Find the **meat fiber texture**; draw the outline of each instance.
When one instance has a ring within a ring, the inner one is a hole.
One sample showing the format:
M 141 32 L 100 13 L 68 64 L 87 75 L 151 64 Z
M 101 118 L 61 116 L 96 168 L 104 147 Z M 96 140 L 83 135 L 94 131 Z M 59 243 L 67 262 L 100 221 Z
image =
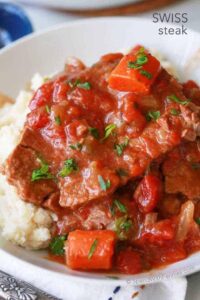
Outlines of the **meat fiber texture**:
M 3 229 L 1 233 L 4 238 L 16 244 L 26 248 L 35 249 L 41 249 L 47 247 L 51 239 L 51 231 L 53 220 L 56 216 L 47 210 L 25 202 L 20 199 L 14 188 L 8 184 L 4 175 L 0 175 L 0 227 Z M 32 95 L 32 91 L 21 91 L 14 104 L 8 103 L 4 103 L 0 110 L 0 166 L 3 163 L 19 142 L 21 130 L 22 130 L 28 109 L 28 104 Z M 35 90 L 39 85 L 43 83 L 41 76 L 37 75 L 33 77 L 31 89 Z M 4 99 L 0 99 L 1 103 Z

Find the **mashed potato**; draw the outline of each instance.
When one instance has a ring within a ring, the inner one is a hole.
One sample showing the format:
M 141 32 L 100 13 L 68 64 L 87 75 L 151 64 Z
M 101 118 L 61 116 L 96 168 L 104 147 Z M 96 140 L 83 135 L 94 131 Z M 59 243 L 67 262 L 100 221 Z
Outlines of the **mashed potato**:
M 2 229 L 2 236 L 14 243 L 27 248 L 34 249 L 41 249 L 47 247 L 51 239 L 51 231 L 53 220 L 56 216 L 50 212 L 41 208 L 39 208 L 32 204 L 22 201 L 16 193 L 14 188 L 7 183 L 5 176 L 0 175 L 0 226 Z M 1 107 L 0 112 L 0 165 L 5 161 L 8 156 L 16 146 L 20 138 L 20 133 L 24 123 L 28 110 L 28 104 L 32 95 L 32 91 L 21 91 L 14 104 L 8 103 Z M 40 75 L 36 74 L 31 83 L 31 90 L 35 90 L 44 82 Z

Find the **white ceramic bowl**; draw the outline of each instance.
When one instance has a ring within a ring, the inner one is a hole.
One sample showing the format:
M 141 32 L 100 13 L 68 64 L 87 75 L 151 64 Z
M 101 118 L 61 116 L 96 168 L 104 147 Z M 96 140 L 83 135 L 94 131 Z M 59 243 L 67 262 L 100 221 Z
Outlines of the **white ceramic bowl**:
M 172 62 L 179 72 L 181 79 L 187 79 L 192 78 L 196 80 L 200 83 L 200 55 L 198 51 L 200 47 L 200 34 L 191 31 L 185 36 L 158 36 L 158 28 L 166 25 L 160 24 L 156 25 L 150 21 L 134 18 L 101 18 L 97 19 L 84 20 L 66 24 L 39 34 L 34 34 L 17 42 L 9 47 L 4 49 L 0 53 L 0 91 L 13 97 L 15 97 L 34 73 L 38 72 L 44 75 L 53 73 L 62 69 L 67 57 L 72 55 L 80 58 L 88 64 L 93 63 L 103 54 L 129 48 L 134 45 L 139 43 L 151 48 L 156 49 L 162 53 Z M 106 274 L 96 273 L 76 272 L 56 263 L 44 259 L 44 252 L 31 252 L 12 245 L 4 240 L 0 236 L 0 243 L 1 251 L 4 251 L 25 261 L 47 269 L 51 271 L 60 273 L 77 278 L 101 281 L 106 284 L 114 281 L 106 276 Z M 134 284 L 145 284 L 158 281 L 175 276 L 192 274 L 200 269 L 200 252 L 184 260 L 159 270 L 154 270 L 150 272 L 132 276 L 120 275 L 119 283 L 124 284 L 127 280 Z
M 88 0 L 39 0 L 17 0 L 20 2 L 29 4 L 40 5 L 55 8 L 62 9 L 83 10 L 94 9 L 98 9 L 111 7 L 129 4 L 131 3 L 138 2 L 138 0 Z

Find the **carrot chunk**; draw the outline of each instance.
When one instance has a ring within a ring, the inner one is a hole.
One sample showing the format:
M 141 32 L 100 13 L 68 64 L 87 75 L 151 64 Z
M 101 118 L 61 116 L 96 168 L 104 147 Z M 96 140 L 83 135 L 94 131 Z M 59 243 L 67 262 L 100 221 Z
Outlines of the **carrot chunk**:
M 93 270 L 94 269 L 101 269 L 109 270 L 112 266 L 112 259 L 114 251 L 114 246 L 116 238 L 116 234 L 110 230 L 101 230 L 87 231 L 75 230 L 77 231 L 70 232 L 68 238 L 66 248 L 66 263 L 70 268 L 75 269 Z
M 112 72 L 109 78 L 109 86 L 114 89 L 121 91 L 134 92 L 143 94 L 147 94 L 149 91 L 151 86 L 155 80 L 160 70 L 160 62 L 154 57 L 146 50 L 142 47 L 137 47 L 133 49 L 130 53 L 124 56 L 116 67 Z

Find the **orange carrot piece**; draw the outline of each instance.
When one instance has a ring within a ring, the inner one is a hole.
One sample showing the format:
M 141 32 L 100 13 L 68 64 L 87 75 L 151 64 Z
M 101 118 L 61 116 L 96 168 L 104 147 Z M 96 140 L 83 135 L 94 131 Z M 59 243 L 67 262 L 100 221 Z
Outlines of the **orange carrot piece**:
M 87 270 L 102 269 L 106 270 L 111 269 L 112 265 L 112 259 L 114 251 L 114 246 L 116 238 L 115 232 L 108 230 L 99 230 L 89 231 L 75 230 L 77 231 L 69 232 L 68 239 L 66 243 L 66 263 L 70 268 L 75 269 L 82 269 Z
M 138 46 L 133 49 L 130 53 L 124 56 L 116 67 L 112 72 L 109 78 L 109 86 L 114 89 L 121 91 L 134 92 L 143 94 L 147 94 L 149 91 L 151 86 L 155 80 L 160 70 L 160 62 L 147 51 L 142 47 Z

